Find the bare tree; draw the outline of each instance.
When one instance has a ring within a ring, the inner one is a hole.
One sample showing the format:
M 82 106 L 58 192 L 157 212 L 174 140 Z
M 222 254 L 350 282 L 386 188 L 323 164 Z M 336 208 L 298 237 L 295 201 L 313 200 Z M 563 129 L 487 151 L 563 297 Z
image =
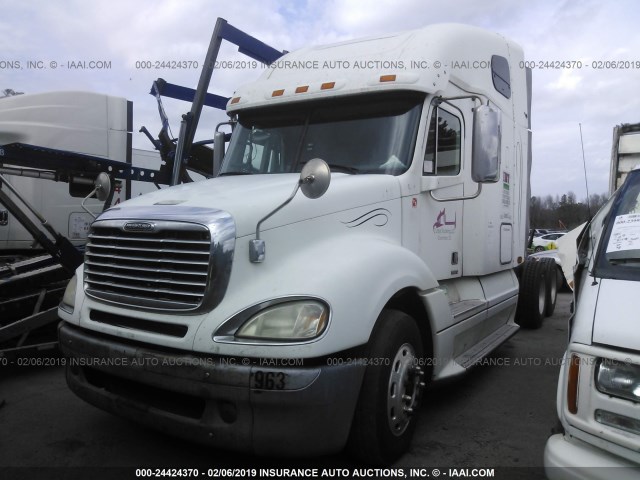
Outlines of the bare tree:
M 4 98 L 13 96 L 22 95 L 25 93 L 23 92 L 16 92 L 15 90 L 11 89 L 5 89 L 3 90 L 2 91 L 2 95 L 3 94 L 0 98 Z
M 591 194 L 589 198 L 591 207 L 589 212 L 586 200 L 578 201 L 574 192 L 570 191 L 565 194 L 555 196 L 555 200 L 550 194 L 542 198 L 538 197 L 532 197 L 530 205 L 530 217 L 533 228 L 571 229 L 589 219 L 589 216 L 594 214 L 607 201 L 608 197 L 606 194 Z

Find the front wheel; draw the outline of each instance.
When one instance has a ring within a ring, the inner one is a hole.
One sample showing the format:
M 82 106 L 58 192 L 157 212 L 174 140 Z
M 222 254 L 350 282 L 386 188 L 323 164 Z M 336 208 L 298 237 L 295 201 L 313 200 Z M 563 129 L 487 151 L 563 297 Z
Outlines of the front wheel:
M 416 418 L 422 390 L 425 385 L 424 380 L 425 372 L 420 366 L 424 354 L 420 332 L 414 320 L 403 312 L 392 310 L 384 310 L 380 316 L 371 341 L 368 364 L 355 413 L 349 440 L 349 450 L 358 458 L 368 464 L 385 466 L 392 463 L 408 450 L 417 420 Z

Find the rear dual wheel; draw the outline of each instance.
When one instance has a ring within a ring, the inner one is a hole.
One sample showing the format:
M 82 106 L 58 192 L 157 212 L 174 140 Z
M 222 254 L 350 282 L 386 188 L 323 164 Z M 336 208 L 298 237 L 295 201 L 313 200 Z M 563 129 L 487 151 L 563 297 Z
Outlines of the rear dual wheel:
M 524 328 L 533 329 L 541 328 L 544 317 L 552 315 L 555 309 L 558 285 L 557 280 L 557 267 L 555 261 L 549 258 L 529 259 L 523 266 L 523 271 L 520 280 L 520 286 L 519 297 L 516 314 L 516 322 Z
M 547 264 L 546 305 L 545 313 L 547 317 L 551 316 L 555 309 L 558 290 L 560 286 L 558 279 L 559 277 L 557 263 L 552 259 L 546 258 L 541 260 Z

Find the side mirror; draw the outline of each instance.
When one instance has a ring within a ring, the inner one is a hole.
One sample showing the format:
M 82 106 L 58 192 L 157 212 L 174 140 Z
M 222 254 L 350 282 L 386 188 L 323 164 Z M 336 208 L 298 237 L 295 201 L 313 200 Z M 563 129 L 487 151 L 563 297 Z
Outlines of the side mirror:
M 230 140 L 233 131 L 237 122 L 237 121 L 233 119 L 229 121 L 220 123 L 216 126 L 214 134 L 214 140 L 213 165 L 212 176 L 217 177 L 221 168 L 224 156 L 225 156 L 226 142 Z M 220 131 L 220 128 L 226 125 L 230 127 L 231 132 Z
M 301 171 L 299 184 L 303 194 L 308 198 L 312 199 L 316 199 L 322 196 L 327 190 L 329 186 L 331 177 L 329 166 L 325 161 L 319 158 L 314 158 L 306 163 Z
M 225 133 L 220 131 L 216 131 L 214 135 L 214 140 L 213 163 L 213 177 L 217 176 L 221 167 L 222 163 L 225 153 Z
M 256 227 L 256 239 L 250 240 L 249 251 L 249 258 L 252 263 L 261 263 L 265 260 L 266 250 L 265 240 L 260 239 L 260 228 L 262 223 L 276 213 L 290 202 L 295 196 L 300 188 L 307 198 L 316 199 L 325 194 L 329 186 L 331 177 L 330 168 L 326 162 L 319 158 L 314 158 L 306 163 L 302 169 L 299 179 L 292 193 L 289 198 L 259 221 Z
M 94 183 L 95 189 L 95 193 L 98 200 L 103 202 L 108 198 L 111 192 L 112 185 L 111 184 L 111 180 L 108 174 L 102 171 L 97 177 Z
M 85 206 L 85 202 L 91 197 L 95 195 L 98 200 L 102 202 L 106 201 L 110 196 L 112 187 L 111 183 L 111 179 L 107 173 L 101 172 L 97 177 L 94 182 L 94 189 L 83 199 L 81 203 L 81 207 L 95 219 L 98 216 L 93 213 Z
M 472 159 L 472 179 L 478 183 L 494 183 L 499 181 L 500 172 L 501 138 L 501 112 L 487 105 L 482 105 L 477 107 L 474 113 Z

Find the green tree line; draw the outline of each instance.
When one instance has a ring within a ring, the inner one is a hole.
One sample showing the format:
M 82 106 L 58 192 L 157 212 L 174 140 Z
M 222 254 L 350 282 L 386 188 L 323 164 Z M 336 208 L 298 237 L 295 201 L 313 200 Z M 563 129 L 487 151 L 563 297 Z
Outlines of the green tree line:
M 530 203 L 530 220 L 532 228 L 553 229 L 557 230 L 562 229 L 570 230 L 585 222 L 599 210 L 609 198 L 607 194 L 594 194 L 590 195 L 588 204 L 586 198 L 581 201 L 577 201 L 575 193 L 570 190 L 568 193 L 561 195 L 539 197 L 533 196 Z

